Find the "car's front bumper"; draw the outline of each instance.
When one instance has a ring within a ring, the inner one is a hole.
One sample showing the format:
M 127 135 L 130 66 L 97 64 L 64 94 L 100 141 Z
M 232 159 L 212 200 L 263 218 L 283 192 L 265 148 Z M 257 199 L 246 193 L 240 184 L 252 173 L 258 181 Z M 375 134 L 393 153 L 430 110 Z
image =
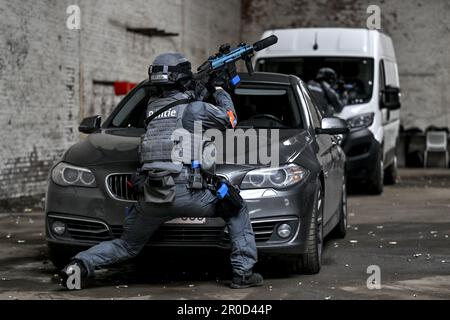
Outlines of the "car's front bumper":
M 92 246 L 100 242 L 120 237 L 123 231 L 123 223 L 125 214 L 134 203 L 121 201 L 112 198 L 106 190 L 96 189 L 70 188 L 60 187 L 50 181 L 46 204 L 46 218 L 47 239 L 50 246 L 62 248 L 71 248 L 79 251 Z M 260 254 L 281 255 L 295 255 L 305 253 L 308 227 L 311 221 L 311 215 L 316 187 L 315 183 L 307 181 L 305 183 L 285 191 L 267 190 L 242 191 L 247 203 L 258 247 Z M 207 219 L 207 225 L 182 225 L 166 224 L 155 234 L 149 243 L 149 247 L 156 248 L 200 248 L 229 249 L 229 237 L 226 230 L 225 222 L 219 218 Z M 292 235 L 287 239 L 281 239 L 277 234 L 277 228 L 282 224 L 289 224 L 292 229 Z M 65 222 L 67 230 L 63 236 L 56 235 L 52 230 L 51 226 L 54 221 Z
M 357 130 L 353 130 L 348 134 L 343 142 L 342 147 L 346 155 L 347 163 L 347 177 L 349 181 L 365 181 L 373 176 L 377 165 L 377 160 L 381 151 L 380 144 L 369 129 L 361 129 Z

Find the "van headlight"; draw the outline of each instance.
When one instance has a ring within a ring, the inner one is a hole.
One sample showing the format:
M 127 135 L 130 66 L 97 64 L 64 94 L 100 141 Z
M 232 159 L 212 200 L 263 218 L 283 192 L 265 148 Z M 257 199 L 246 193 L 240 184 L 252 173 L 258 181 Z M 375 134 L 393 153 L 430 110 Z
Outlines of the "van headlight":
M 77 167 L 64 163 L 60 163 L 53 169 L 52 174 L 52 178 L 53 182 L 61 186 L 74 186 L 92 188 L 96 188 L 96 182 L 94 174 L 90 170 L 85 168 Z
M 364 114 L 353 117 L 347 120 L 348 126 L 351 128 L 367 128 L 371 127 L 374 121 L 375 114 L 373 113 L 366 113 L 368 114 Z
M 297 165 L 293 164 L 289 164 L 281 167 L 275 168 L 267 168 L 255 170 L 248 173 L 245 177 L 241 185 L 241 190 L 252 189 L 261 189 L 270 188 L 281 189 L 289 187 L 299 183 L 305 179 L 308 174 L 307 170 Z

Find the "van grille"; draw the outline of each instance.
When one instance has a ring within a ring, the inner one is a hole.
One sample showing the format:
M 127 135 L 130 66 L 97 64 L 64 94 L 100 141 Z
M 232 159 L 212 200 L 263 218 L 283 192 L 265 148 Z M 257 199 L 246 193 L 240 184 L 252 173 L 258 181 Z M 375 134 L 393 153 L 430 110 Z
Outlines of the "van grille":
M 138 197 L 136 193 L 128 184 L 131 180 L 132 174 L 113 174 L 107 177 L 106 185 L 110 194 L 117 200 L 126 201 L 137 201 Z

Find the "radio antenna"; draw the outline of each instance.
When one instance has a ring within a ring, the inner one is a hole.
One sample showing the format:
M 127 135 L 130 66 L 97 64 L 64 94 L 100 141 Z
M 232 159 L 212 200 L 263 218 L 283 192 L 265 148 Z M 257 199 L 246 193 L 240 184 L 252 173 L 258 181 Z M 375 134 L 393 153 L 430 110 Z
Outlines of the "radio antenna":
M 318 40 L 318 34 L 316 31 L 315 36 L 315 42 L 313 48 L 314 51 L 317 51 L 319 49 Z

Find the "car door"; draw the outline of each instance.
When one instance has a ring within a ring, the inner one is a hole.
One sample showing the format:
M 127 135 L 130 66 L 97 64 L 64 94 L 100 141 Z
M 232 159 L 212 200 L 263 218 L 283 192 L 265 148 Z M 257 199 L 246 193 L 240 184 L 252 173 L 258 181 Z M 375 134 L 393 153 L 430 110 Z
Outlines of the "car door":
M 396 147 L 399 131 L 399 111 L 392 111 L 383 107 L 381 110 L 382 116 L 382 121 L 384 136 L 384 165 L 387 166 L 392 163 L 395 153 Z M 382 91 L 386 88 L 387 85 L 395 85 L 391 75 L 396 65 L 386 60 L 380 60 L 379 71 L 380 75 L 379 79 L 380 95 L 380 100 L 382 95 Z
M 333 172 L 332 170 L 334 187 L 333 186 L 334 202 L 334 209 L 331 214 L 338 212 L 341 202 L 343 189 L 342 187 L 345 182 L 345 174 L 346 157 L 344 152 L 341 147 L 341 137 L 337 136 L 332 136 L 333 144 L 334 144 L 332 153 L 333 163 Z
M 324 225 L 331 219 L 333 214 L 336 210 L 336 178 L 336 172 L 335 162 L 333 158 L 334 150 L 336 146 L 335 142 L 333 141 L 334 137 L 327 135 L 316 135 L 316 141 L 319 147 L 318 155 L 318 159 L 323 169 L 325 185 L 323 187 L 325 192 L 324 215 Z M 302 86 L 302 90 L 311 118 L 314 128 L 321 128 L 322 117 L 314 103 L 306 87 Z

